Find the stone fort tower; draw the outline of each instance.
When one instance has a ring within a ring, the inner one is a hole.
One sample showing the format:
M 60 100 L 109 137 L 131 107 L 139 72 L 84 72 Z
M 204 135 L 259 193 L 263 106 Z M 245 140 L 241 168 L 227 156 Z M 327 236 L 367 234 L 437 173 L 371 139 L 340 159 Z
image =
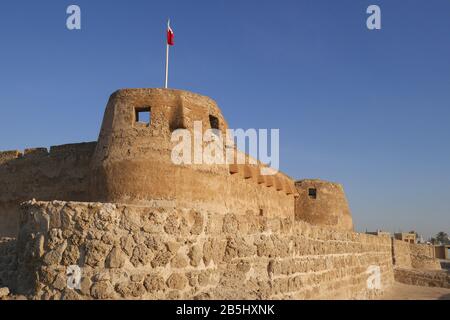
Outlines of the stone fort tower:
M 349 206 L 342 185 L 316 179 L 304 179 L 296 182 L 296 187 L 300 196 L 296 198 L 295 209 L 295 215 L 297 220 L 302 220 L 314 225 L 336 227 L 343 230 L 353 230 L 353 222 Z
M 17 236 L 20 213 L 20 203 L 34 198 L 43 201 L 57 200 L 91 202 L 107 202 L 147 206 L 184 208 L 188 210 L 199 208 L 218 212 L 276 217 L 295 217 L 312 223 L 348 230 L 352 229 L 351 217 L 342 188 L 326 188 L 327 192 L 321 197 L 322 187 L 318 187 L 319 196 L 312 200 L 305 192 L 305 183 L 295 184 L 294 180 L 281 172 L 271 176 L 260 175 L 263 165 L 207 164 L 176 165 L 172 162 L 171 155 L 174 144 L 171 140 L 173 130 L 184 128 L 193 133 L 194 122 L 201 121 L 204 129 L 218 129 L 224 134 L 228 126 L 217 104 L 210 98 L 186 91 L 166 89 L 123 89 L 112 94 L 107 105 L 98 141 L 94 142 L 51 147 L 49 151 L 45 148 L 28 149 L 23 152 L 15 151 L 0 152 L 0 236 Z M 209 143 L 203 140 L 203 147 Z
M 261 176 L 258 169 L 260 165 L 220 165 L 200 164 L 178 165 L 172 162 L 171 155 L 174 144 L 171 140 L 172 132 L 177 129 L 187 129 L 193 134 L 194 121 L 201 121 L 204 129 L 219 129 L 224 136 L 228 126 L 217 104 L 210 98 L 185 91 L 166 89 L 128 89 L 118 91 L 111 96 L 105 114 L 96 149 L 91 164 L 92 173 L 90 187 L 90 193 L 94 201 L 148 205 L 155 204 L 191 208 L 200 207 L 238 212 L 247 212 L 255 214 L 286 215 L 293 211 L 295 190 L 294 181 L 286 175 L 279 173 L 273 176 Z M 142 122 L 139 117 L 144 113 L 150 114 L 150 121 Z M 204 147 L 209 142 L 203 142 Z

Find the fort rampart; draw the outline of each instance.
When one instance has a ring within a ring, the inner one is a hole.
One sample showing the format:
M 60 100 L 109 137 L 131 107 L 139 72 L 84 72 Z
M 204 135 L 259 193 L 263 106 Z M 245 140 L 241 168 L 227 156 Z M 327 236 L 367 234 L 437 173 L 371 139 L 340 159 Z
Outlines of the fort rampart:
M 52 299 L 113 299 L 270 299 L 369 298 L 378 295 L 380 290 L 368 290 L 368 266 L 380 266 L 382 286 L 389 286 L 393 280 L 391 241 L 388 237 L 381 237 L 312 226 L 307 223 L 288 218 L 189 210 L 154 208 L 140 206 L 93 203 L 56 202 L 29 202 L 23 206 L 22 226 L 17 245 L 19 263 L 18 274 L 19 291 L 39 298 Z M 75 290 L 67 289 L 67 269 L 74 264 L 81 268 L 82 276 L 79 288 Z
M 393 243 L 393 258 L 396 266 L 402 268 L 410 269 L 412 268 L 416 269 L 429 270 L 442 270 L 438 259 L 436 259 L 434 251 L 434 246 L 425 244 L 413 244 L 406 242 L 394 239 L 392 239 Z
M 0 237 L 16 237 L 19 229 L 20 203 L 34 198 L 42 200 L 63 200 L 88 201 L 89 165 L 97 143 L 92 142 L 51 147 L 49 152 L 46 148 L 27 149 L 23 152 L 16 151 L 0 152 Z

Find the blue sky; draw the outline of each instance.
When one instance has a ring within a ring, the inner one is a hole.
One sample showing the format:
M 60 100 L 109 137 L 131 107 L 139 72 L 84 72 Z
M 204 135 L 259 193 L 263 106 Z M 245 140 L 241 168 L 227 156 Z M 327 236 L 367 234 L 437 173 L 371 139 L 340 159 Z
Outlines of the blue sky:
M 446 0 L 372 1 L 356 0 L 260 1 L 169 1 L 108 1 L 62 0 L 28 1 L 2 1 L 0 9 L 0 151 L 96 140 L 107 99 L 117 89 L 127 87 L 161 87 L 164 79 L 165 38 L 166 19 L 171 16 L 176 42 L 172 51 L 170 87 L 189 90 L 210 96 L 218 102 L 232 128 L 281 128 L 281 169 L 295 178 L 320 178 L 343 183 L 349 199 L 357 230 L 381 228 L 390 231 L 415 229 L 426 236 L 442 231 L 450 232 L 450 2 Z M 82 12 L 82 31 L 70 31 L 65 28 L 66 8 L 71 4 L 80 5 Z M 382 14 L 382 30 L 370 32 L 366 27 L 366 8 L 371 4 L 380 5 Z

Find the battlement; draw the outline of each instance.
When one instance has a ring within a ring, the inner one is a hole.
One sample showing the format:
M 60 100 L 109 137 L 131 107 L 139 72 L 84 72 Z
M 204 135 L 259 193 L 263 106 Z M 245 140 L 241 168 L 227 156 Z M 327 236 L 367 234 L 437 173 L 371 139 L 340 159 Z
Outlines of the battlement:
M 23 151 L 16 150 L 8 151 L 0 151 L 0 165 L 16 159 L 44 159 L 50 157 L 61 156 L 65 156 L 71 154 L 75 154 L 92 153 L 95 149 L 97 142 L 89 142 L 87 143 L 82 143 L 68 144 L 55 146 L 51 146 L 49 152 L 49 149 L 45 147 L 32 148 L 28 148 Z
M 291 195 L 298 196 L 298 193 L 293 182 L 291 178 L 286 175 L 282 173 L 277 173 L 274 175 L 261 175 L 260 170 L 260 166 L 255 165 L 243 164 L 229 164 L 229 170 L 230 174 L 238 176 L 242 178 L 253 182 L 257 184 L 268 188 L 272 187 L 276 189 L 275 190 L 284 192 L 287 195 Z
M 50 150 L 49 155 L 52 156 L 57 156 L 71 154 L 75 154 L 90 153 L 94 152 L 97 142 L 89 142 L 85 143 L 81 143 L 69 144 L 54 146 L 50 147 Z

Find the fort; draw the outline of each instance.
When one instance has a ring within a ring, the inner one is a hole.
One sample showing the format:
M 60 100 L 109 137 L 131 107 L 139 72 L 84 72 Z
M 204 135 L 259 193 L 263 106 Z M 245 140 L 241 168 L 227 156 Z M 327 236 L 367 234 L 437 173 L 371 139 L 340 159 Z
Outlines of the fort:
M 296 180 L 281 172 L 270 175 L 260 174 L 266 165 L 256 161 L 230 144 L 226 146 L 236 157 L 241 156 L 248 160 L 245 164 L 176 164 L 170 159 L 174 143 L 170 138 L 176 129 L 194 130 L 194 122 L 202 121 L 203 130 L 214 129 L 225 134 L 228 126 L 217 104 L 210 98 L 186 91 L 167 89 L 123 89 L 112 94 L 106 108 L 98 140 L 94 142 L 0 153 L 0 287 L 7 286 L 15 293 L 36 299 L 314 299 L 322 298 L 363 299 L 379 297 L 395 281 L 413 281 L 414 272 L 421 271 L 421 284 L 448 286 L 448 274 L 442 272 L 433 247 L 395 240 L 386 235 L 369 235 L 354 232 L 352 218 L 343 188 L 340 184 L 314 179 Z M 372 266 L 379 267 L 382 287 L 373 289 L 367 286 L 367 270 Z M 68 269 L 74 266 L 80 267 L 80 277 L 75 288 L 68 288 Z M 426 270 L 438 272 L 439 276 L 430 277 Z

